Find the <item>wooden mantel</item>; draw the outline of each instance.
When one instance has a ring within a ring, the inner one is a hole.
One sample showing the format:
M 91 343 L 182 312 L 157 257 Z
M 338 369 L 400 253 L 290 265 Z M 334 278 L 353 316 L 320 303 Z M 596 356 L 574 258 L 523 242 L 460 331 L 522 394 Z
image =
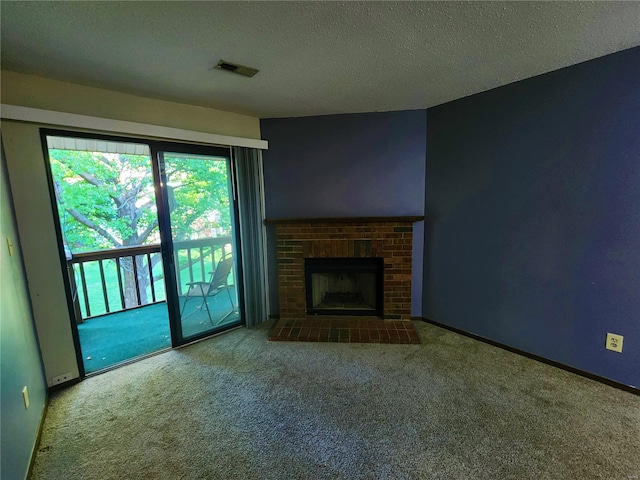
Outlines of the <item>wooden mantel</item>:
M 390 222 L 418 222 L 424 220 L 424 216 L 384 216 L 382 217 L 337 217 L 315 218 L 295 218 L 289 219 L 285 218 L 277 219 L 265 219 L 265 223 L 270 224 L 274 224 L 321 223 L 367 223 Z

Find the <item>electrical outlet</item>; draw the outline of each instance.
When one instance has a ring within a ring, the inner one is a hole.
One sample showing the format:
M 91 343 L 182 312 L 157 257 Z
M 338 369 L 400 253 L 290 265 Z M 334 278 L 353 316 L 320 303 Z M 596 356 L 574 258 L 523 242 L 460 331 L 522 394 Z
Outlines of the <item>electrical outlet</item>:
M 25 386 L 22 391 L 23 399 L 24 401 L 25 409 L 28 409 L 29 407 L 29 399 L 28 390 L 27 386 Z
M 623 345 L 623 336 L 617 334 L 607 333 L 606 344 L 606 349 L 617 352 L 622 353 Z
M 72 372 L 68 372 L 51 379 L 52 383 L 54 386 L 71 380 L 72 378 Z

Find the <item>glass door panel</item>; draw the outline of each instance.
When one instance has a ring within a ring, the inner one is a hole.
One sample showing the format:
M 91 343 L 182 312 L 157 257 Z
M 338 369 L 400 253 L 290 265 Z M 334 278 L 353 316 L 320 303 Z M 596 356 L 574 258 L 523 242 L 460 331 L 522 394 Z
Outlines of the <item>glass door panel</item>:
M 150 149 L 147 144 L 110 137 L 60 133 L 46 136 L 47 151 L 59 230 L 59 238 L 64 249 L 79 345 L 85 374 L 92 374 L 145 355 L 171 347 L 170 325 L 165 293 L 164 274 L 161 252 L 159 224 Z
M 176 306 L 179 337 L 186 340 L 239 324 L 241 320 L 239 304 L 234 211 L 230 165 L 230 159 L 226 157 L 180 153 L 160 152 L 159 157 L 163 174 L 163 187 L 168 205 L 170 232 L 173 249 L 171 262 L 175 283 Z

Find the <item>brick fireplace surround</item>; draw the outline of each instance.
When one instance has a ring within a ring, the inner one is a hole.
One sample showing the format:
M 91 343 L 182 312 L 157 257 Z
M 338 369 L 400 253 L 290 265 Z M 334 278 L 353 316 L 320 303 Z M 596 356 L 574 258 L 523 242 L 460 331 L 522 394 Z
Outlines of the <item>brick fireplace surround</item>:
M 280 319 L 270 333 L 269 340 L 327 341 L 393 343 L 420 343 L 411 321 L 411 282 L 413 223 L 424 219 L 417 216 L 393 217 L 290 219 L 266 220 L 276 227 Z M 383 280 L 383 317 L 307 315 L 305 301 L 304 258 L 382 258 L 384 263 Z

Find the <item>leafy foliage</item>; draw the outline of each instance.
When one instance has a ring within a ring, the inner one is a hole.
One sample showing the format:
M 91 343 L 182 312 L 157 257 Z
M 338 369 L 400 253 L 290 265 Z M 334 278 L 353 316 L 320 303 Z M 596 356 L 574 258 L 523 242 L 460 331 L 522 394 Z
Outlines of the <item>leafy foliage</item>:
M 143 155 L 132 155 L 52 149 L 49 153 L 56 190 L 61 224 L 65 240 L 72 251 L 77 252 L 159 243 L 158 221 L 150 157 Z M 177 240 L 201 238 L 230 234 L 231 224 L 231 214 L 228 191 L 227 161 L 202 157 L 166 154 L 165 159 L 173 238 Z
M 183 240 L 226 235 L 231 235 L 231 211 L 228 190 L 228 181 L 227 162 L 223 159 L 217 160 L 205 159 L 195 156 L 182 156 L 167 154 L 164 158 L 169 195 L 172 224 L 172 232 L 174 240 Z
M 156 209 L 150 159 L 146 156 L 60 150 L 49 150 L 59 209 L 60 222 L 65 240 L 72 251 L 76 252 L 145 244 L 159 241 Z
M 56 191 L 61 228 L 66 245 L 75 253 L 160 243 L 154 182 L 150 156 L 85 151 L 50 149 L 49 154 Z M 175 242 L 231 235 L 231 212 L 229 196 L 229 179 L 226 159 L 188 155 L 164 154 L 166 189 L 169 200 L 172 235 Z M 126 306 L 136 306 L 138 293 L 143 304 L 147 303 L 148 267 L 144 265 L 145 256 L 136 256 L 137 284 L 131 257 L 123 257 L 120 263 L 124 276 Z M 151 268 L 160 261 L 160 255 L 151 255 Z

